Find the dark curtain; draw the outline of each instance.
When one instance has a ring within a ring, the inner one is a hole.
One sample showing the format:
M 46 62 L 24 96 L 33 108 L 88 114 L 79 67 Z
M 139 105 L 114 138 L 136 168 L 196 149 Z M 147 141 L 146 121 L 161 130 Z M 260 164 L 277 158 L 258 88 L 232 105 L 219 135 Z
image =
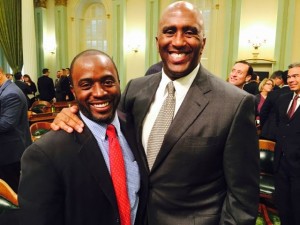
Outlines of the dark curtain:
M 23 66 L 23 60 L 22 37 L 22 27 L 21 4 L 21 0 L 0 0 L 0 45 L 7 61 L 14 73 L 21 71 Z

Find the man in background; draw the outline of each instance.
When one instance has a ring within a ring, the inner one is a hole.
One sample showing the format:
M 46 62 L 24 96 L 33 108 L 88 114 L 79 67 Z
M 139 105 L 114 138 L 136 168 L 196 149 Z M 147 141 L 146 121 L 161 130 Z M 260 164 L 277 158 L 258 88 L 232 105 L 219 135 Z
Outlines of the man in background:
M 25 96 L 27 101 L 27 105 L 29 109 L 31 105 L 31 104 L 30 100 L 28 96 L 30 93 L 31 95 L 31 90 L 29 86 L 23 81 L 22 77 L 23 77 L 21 72 L 18 72 L 14 75 L 15 79 L 15 84 L 21 89 Z
M 237 61 L 232 68 L 232 69 L 229 75 L 228 82 L 241 89 L 243 89 L 244 85 L 251 80 L 251 78 L 253 74 L 253 69 L 251 65 L 248 62 L 244 61 Z
M 163 66 L 163 62 L 162 61 L 158 61 L 160 62 L 154 64 L 149 67 L 145 74 L 145 76 L 160 72 L 161 72 Z
M 70 68 L 66 68 L 65 71 L 67 77 L 69 82 L 69 88 L 67 92 L 67 100 L 69 101 L 73 101 L 74 99 L 74 95 L 72 91 L 71 90 L 72 87 L 70 79 Z
M 244 90 L 249 93 L 253 95 L 256 95 L 260 93 L 259 90 L 259 84 L 258 79 L 259 81 L 259 75 L 258 77 L 257 73 L 253 72 L 251 76 L 251 79 L 244 84 L 243 89 Z
M 276 106 L 278 131 L 276 141 L 274 162 L 275 174 L 275 198 L 278 209 L 281 222 L 281 225 L 296 225 L 300 224 L 300 144 L 300 140 L 299 136 L 300 132 L 300 111 L 299 107 L 300 103 L 300 63 L 294 63 L 289 66 L 287 78 L 287 82 L 291 92 L 289 93 L 280 95 L 277 99 L 278 103 Z
M 39 94 L 39 100 L 40 100 L 49 101 L 47 102 L 55 101 L 55 93 L 54 84 L 52 78 L 49 77 L 50 73 L 49 69 L 48 68 L 44 68 L 42 71 L 43 75 L 40 77 L 39 77 L 37 82 Z
M 278 89 L 270 92 L 267 97 L 261 109 L 260 114 L 261 134 L 261 138 L 274 141 L 276 142 L 277 123 L 276 120 L 276 104 L 278 104 L 278 99 L 281 95 L 292 92 L 287 84 L 287 75 L 288 71 L 285 71 L 282 75 L 282 77 L 283 85 Z
M 274 90 L 276 90 L 280 88 L 285 84 L 283 78 L 283 74 L 284 72 L 280 70 L 276 70 L 278 71 L 274 71 L 270 77 L 270 78 L 274 81 L 275 85 L 273 89 Z
M 29 130 L 29 124 L 27 114 L 27 101 L 25 96 L 23 92 L 12 81 L 7 79 L 6 75 L 4 73 L 2 68 L 0 68 L 0 178 L 7 182 L 15 192 L 17 192 L 20 174 L 20 160 L 22 155 L 25 150 L 31 143 L 31 138 Z
M 7 73 L 6 75 L 7 79 L 11 80 L 13 83 L 13 74 Z

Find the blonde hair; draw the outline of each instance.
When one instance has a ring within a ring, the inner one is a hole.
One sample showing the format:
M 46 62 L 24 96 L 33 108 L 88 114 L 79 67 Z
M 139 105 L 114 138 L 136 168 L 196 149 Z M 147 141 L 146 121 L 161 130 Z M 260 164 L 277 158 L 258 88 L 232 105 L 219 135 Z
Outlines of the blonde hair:
M 268 78 L 264 78 L 260 83 L 258 88 L 259 92 L 261 92 L 263 88 L 264 85 L 269 81 L 273 82 L 272 83 L 272 87 L 274 87 L 274 81 L 272 79 Z

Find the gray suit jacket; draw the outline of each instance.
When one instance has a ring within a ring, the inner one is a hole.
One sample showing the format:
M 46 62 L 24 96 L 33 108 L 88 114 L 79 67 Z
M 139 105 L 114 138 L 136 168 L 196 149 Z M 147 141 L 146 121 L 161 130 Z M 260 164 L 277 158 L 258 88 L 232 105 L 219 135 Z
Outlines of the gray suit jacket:
M 19 87 L 18 87 L 12 82 L 8 80 L 1 86 L 0 91 L 0 156 L 0 166 L 13 163 L 20 161 L 20 159 L 27 146 L 31 145 L 31 138 L 29 130 L 29 124 L 27 114 L 27 101 L 25 96 Z
M 258 209 L 259 189 L 259 162 L 258 139 L 254 122 L 254 97 L 216 77 L 200 66 L 198 73 L 188 92 L 167 133 L 159 153 L 151 171 L 148 170 L 149 180 L 148 225 L 172 225 L 177 224 L 192 225 L 214 225 L 223 224 L 251 225 L 255 224 Z M 138 146 L 143 158 L 145 168 L 148 168 L 146 157 L 141 140 L 143 121 L 152 102 L 161 79 L 161 72 L 151 76 L 147 76 L 130 81 L 123 93 L 120 105 L 120 110 L 127 114 L 127 120 L 132 122 L 136 131 Z

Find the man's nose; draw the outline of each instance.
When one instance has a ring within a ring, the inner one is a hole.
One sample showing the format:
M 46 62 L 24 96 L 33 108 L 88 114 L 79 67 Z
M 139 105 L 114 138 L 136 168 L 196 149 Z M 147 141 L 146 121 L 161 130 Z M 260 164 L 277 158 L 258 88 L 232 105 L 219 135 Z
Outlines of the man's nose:
M 96 96 L 102 96 L 108 93 L 107 92 L 107 91 L 104 90 L 101 84 L 97 83 L 95 85 L 94 83 L 93 91 L 93 95 Z

